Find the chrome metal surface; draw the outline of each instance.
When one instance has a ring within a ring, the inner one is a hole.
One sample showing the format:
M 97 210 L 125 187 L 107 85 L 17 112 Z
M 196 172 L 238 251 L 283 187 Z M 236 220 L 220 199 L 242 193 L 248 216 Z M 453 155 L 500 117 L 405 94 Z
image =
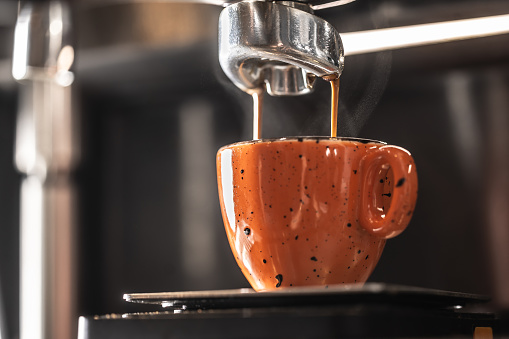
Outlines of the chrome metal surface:
M 324 20 L 304 11 L 277 3 L 261 2 L 243 2 L 226 7 L 221 13 L 219 21 L 219 61 L 224 71 L 236 86 L 246 92 L 250 93 L 266 85 L 268 93 L 272 95 L 299 95 L 311 92 L 313 83 L 308 74 L 320 77 L 331 75 L 340 75 L 344 65 L 343 48 L 339 34 L 333 26 Z
M 64 86 L 70 85 L 73 81 L 74 77 L 70 70 L 74 60 L 74 50 L 70 43 L 71 37 L 70 11 L 67 3 L 63 2 L 54 1 L 50 2 L 29 2 L 23 3 L 16 23 L 12 73 L 15 80 L 38 79 L 52 78 Z
M 72 168 L 75 156 L 73 146 L 71 106 L 71 86 L 75 75 L 70 71 L 74 60 L 74 50 L 70 43 L 70 11 L 65 3 L 53 1 L 51 2 L 28 2 L 21 8 L 15 30 L 15 34 L 12 71 L 13 77 L 21 83 L 21 102 L 18 113 L 15 160 L 18 170 L 29 175 L 36 175 L 44 179 L 49 172 L 66 173 Z
M 70 70 L 74 59 L 74 50 L 70 42 L 70 13 L 66 3 L 54 1 L 50 2 L 28 2 L 21 5 L 15 32 L 12 75 L 20 82 L 15 148 L 15 160 L 18 170 L 25 175 L 21 183 L 20 248 L 20 339 L 42 339 L 46 338 L 63 339 L 74 337 L 77 329 L 76 304 L 76 282 L 74 274 L 76 263 L 74 231 L 76 214 L 74 186 L 71 177 L 77 157 L 74 114 L 72 108 L 71 85 L 75 77 Z

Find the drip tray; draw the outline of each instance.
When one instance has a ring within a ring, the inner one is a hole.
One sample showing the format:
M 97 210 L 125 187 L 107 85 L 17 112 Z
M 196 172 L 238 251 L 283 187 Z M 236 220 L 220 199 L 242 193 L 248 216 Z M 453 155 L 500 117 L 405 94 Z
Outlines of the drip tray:
M 330 286 L 326 288 L 291 288 L 267 292 L 256 292 L 250 289 L 156 293 L 135 293 L 123 295 L 127 302 L 153 304 L 154 311 L 150 312 L 81 317 L 79 325 L 79 339 L 121 338 L 126 339 L 150 338 L 195 339 L 272 339 L 387 338 L 493 338 L 493 334 L 497 335 L 499 321 L 493 313 L 479 311 L 479 304 L 488 301 L 488 297 L 471 294 L 376 283 L 362 285 Z
M 459 309 L 469 304 L 481 303 L 489 301 L 488 297 L 480 295 L 423 288 L 375 283 L 370 283 L 362 285 L 357 284 L 351 285 L 342 285 L 323 287 L 296 287 L 266 292 L 256 292 L 251 289 L 219 290 L 211 291 L 172 292 L 152 293 L 140 293 L 124 294 L 124 300 L 134 303 L 157 304 L 168 310 L 180 311 L 185 310 L 205 310 L 276 307 L 343 306 L 362 303 L 366 304 L 403 305 L 423 308 L 444 309 Z

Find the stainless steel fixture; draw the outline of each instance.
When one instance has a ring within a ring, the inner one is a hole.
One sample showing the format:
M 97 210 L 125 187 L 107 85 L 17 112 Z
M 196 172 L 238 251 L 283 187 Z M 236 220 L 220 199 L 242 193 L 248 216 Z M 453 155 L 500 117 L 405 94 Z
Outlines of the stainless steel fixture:
M 310 92 L 316 77 L 333 76 L 338 78 L 343 69 L 344 63 L 343 50 L 339 34 L 333 26 L 324 20 L 313 15 L 309 5 L 292 2 L 240 2 L 224 8 L 219 19 L 219 61 L 225 73 L 239 88 L 248 93 L 266 86 L 268 93 L 276 96 L 305 94 Z
M 16 133 L 15 163 L 17 168 L 24 175 L 21 186 L 20 243 L 20 338 L 73 338 L 77 328 L 75 295 L 76 287 L 75 272 L 76 266 L 74 186 L 71 175 L 77 159 L 76 135 L 74 126 L 76 118 L 72 108 L 71 86 L 75 78 L 71 70 L 74 61 L 74 51 L 71 39 L 70 9 L 66 2 L 27 2 L 21 4 L 15 32 L 12 72 L 14 78 L 20 82 L 19 92 L 20 96 Z

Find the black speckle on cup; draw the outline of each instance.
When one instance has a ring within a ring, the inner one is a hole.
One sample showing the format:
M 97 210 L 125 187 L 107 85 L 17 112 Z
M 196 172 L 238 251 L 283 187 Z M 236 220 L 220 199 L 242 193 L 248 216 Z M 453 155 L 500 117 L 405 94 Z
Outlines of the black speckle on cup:
M 399 179 L 396 185 L 396 187 L 400 187 L 405 183 L 406 179 L 404 177 L 400 179 Z
M 279 288 L 281 286 L 283 279 L 283 275 L 281 274 L 277 274 L 275 278 L 276 278 L 278 282 L 277 281 L 276 288 Z

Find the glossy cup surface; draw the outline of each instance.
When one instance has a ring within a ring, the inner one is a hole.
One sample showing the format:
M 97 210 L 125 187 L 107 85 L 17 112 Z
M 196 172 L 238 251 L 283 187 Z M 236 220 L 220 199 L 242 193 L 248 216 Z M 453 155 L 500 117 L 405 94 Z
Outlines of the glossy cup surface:
M 377 264 L 387 239 L 402 232 L 411 218 L 417 194 L 417 181 L 413 159 L 408 152 L 400 148 L 373 141 L 358 139 L 324 138 L 309 137 L 243 142 L 225 146 L 218 151 L 217 162 L 219 195 L 226 232 L 233 253 L 242 271 L 254 289 L 260 291 L 293 286 L 307 286 L 365 282 Z

